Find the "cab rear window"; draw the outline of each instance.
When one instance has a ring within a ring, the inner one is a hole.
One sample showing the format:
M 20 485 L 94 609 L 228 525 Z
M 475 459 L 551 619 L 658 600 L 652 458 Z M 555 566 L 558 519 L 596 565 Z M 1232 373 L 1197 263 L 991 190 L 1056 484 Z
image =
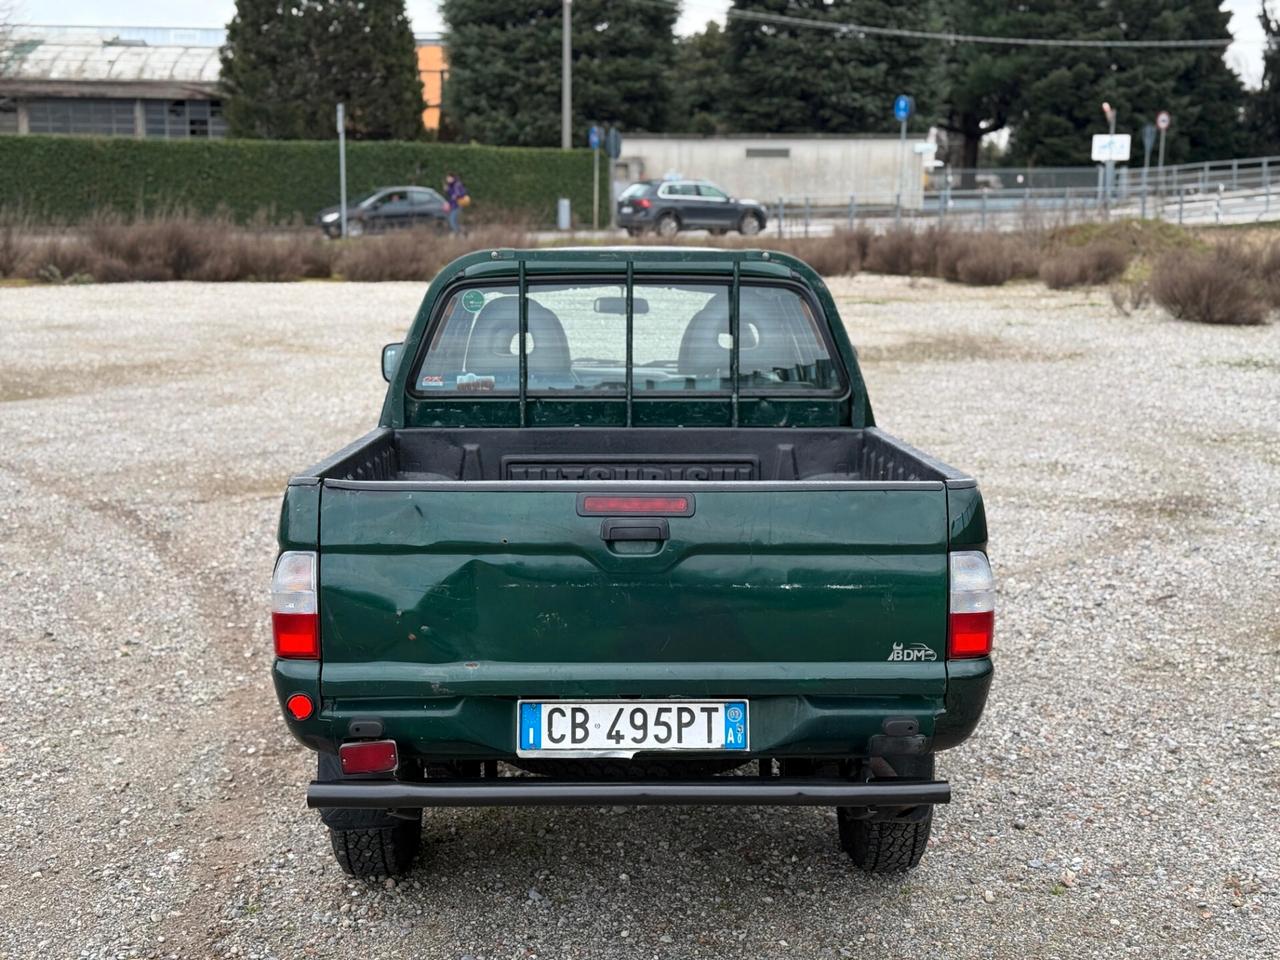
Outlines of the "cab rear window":
M 626 286 L 619 281 L 530 282 L 525 347 L 529 395 L 625 394 L 627 381 Z M 633 286 L 631 361 L 633 395 L 726 393 L 732 390 L 731 287 L 725 283 L 644 280 Z M 519 299 L 516 285 L 506 284 L 458 289 L 448 297 L 414 377 L 414 392 L 425 395 L 452 394 L 515 395 L 520 387 Z M 740 393 L 832 393 L 842 388 L 838 372 L 810 301 L 791 288 L 744 283 L 740 288 L 738 387 Z

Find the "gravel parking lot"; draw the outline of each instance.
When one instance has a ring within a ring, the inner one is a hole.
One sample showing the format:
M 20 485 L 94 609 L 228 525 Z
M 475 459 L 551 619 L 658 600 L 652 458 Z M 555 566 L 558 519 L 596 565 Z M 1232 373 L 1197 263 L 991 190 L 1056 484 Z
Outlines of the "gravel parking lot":
M 420 284 L 148 285 L 0 288 L 0 955 L 4 957 L 348 957 L 506 958 L 713 957 L 1277 957 L 1280 946 L 1280 328 L 1214 329 L 1176 323 L 1154 312 L 1118 317 L 1103 291 L 1051 293 L 1034 284 L 989 291 L 862 276 L 836 283 L 882 427 L 978 476 L 985 491 L 1000 591 L 997 686 L 977 736 L 939 761 L 954 790 L 920 870 L 899 879 L 856 875 L 837 846 L 834 814 L 819 809 L 502 809 L 429 812 L 421 868 L 402 883 L 356 883 L 339 873 L 316 815 L 302 806 L 313 758 L 285 734 L 268 678 L 271 646 L 265 604 L 284 478 L 370 428 L 380 408 L 379 346 L 401 336 L 423 292 Z

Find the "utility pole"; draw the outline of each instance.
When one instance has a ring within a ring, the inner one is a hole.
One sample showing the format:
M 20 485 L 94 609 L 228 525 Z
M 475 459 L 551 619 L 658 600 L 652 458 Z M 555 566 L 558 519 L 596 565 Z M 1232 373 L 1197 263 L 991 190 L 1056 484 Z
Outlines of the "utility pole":
M 562 119 L 561 146 L 563 150 L 569 150 L 572 145 L 572 95 L 571 58 L 572 54 L 571 31 L 571 0 L 563 0 L 562 7 L 563 15 L 562 38 Z

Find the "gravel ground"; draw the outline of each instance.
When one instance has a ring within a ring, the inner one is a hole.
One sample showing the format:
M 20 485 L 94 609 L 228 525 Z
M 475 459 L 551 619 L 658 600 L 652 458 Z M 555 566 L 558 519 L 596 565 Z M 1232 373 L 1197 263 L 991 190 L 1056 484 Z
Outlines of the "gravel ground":
M 924 865 L 906 878 L 870 878 L 850 872 L 827 810 L 608 809 L 446 810 L 428 814 L 421 869 L 401 884 L 352 882 L 338 871 L 316 816 L 301 805 L 312 758 L 285 734 L 269 683 L 270 642 L 264 609 L 284 477 L 367 430 L 380 408 L 379 345 L 401 335 L 422 293 L 419 285 L 185 285 L 0 288 L 0 918 L 0 957 L 659 957 L 1273 957 L 1280 953 L 1280 852 L 1276 818 L 1280 739 L 1280 329 L 1198 329 L 1151 313 L 1119 318 L 1101 293 L 1050 293 L 1031 285 L 990 292 L 864 276 L 837 284 L 882 426 L 981 478 L 1001 589 L 997 686 L 977 736 L 939 761 L 956 799 L 939 813 Z

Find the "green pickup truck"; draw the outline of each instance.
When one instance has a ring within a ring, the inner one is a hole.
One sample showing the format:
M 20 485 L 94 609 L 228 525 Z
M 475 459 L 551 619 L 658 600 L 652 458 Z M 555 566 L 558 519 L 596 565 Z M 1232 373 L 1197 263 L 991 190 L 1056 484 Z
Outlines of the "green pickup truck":
M 973 479 L 878 430 L 857 361 L 827 286 L 804 262 L 771 251 L 646 248 L 486 250 L 452 262 L 431 284 L 404 343 L 383 348 L 383 375 L 390 381 L 378 428 L 287 483 L 272 590 L 275 685 L 290 732 L 319 755 L 307 805 L 320 810 L 342 869 L 363 877 L 409 870 L 420 843 L 423 808 L 447 806 L 653 804 L 822 805 L 836 807 L 840 843 L 857 867 L 877 873 L 914 867 L 925 849 L 934 805 L 950 801 L 950 787 L 934 777 L 934 754 L 962 742 L 978 724 L 992 678 L 993 586 L 982 498 Z

